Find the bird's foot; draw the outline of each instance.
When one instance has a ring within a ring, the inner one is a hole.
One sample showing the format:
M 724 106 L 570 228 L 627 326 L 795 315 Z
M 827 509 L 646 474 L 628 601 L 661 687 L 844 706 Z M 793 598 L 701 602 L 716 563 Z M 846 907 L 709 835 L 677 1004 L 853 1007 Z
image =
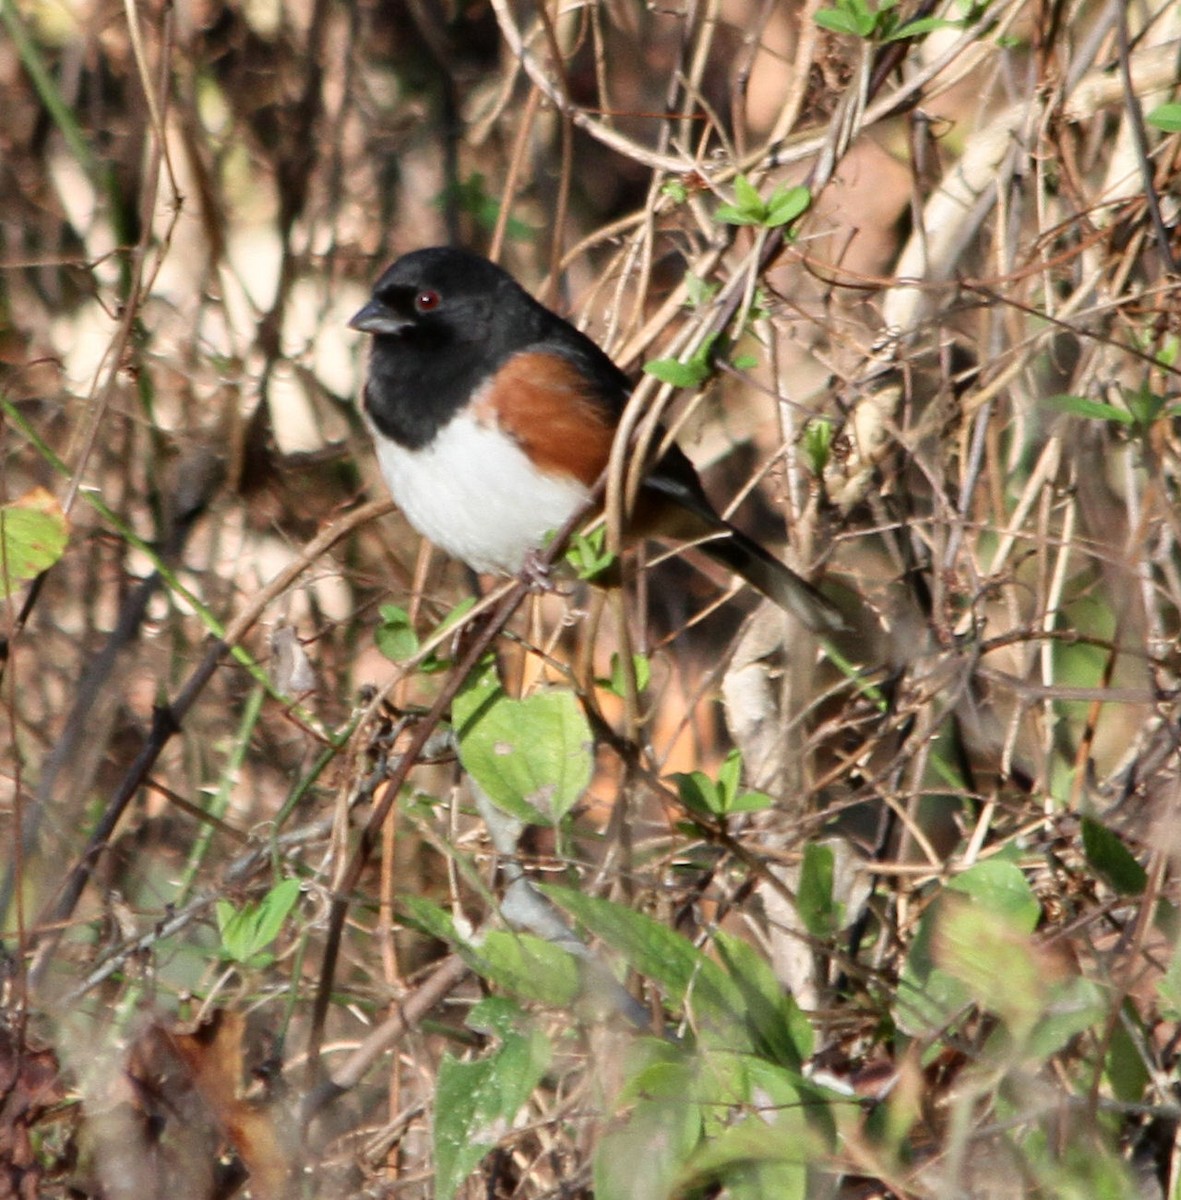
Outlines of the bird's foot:
M 520 577 L 534 593 L 556 593 L 560 595 L 569 594 L 569 590 L 560 586 L 553 577 L 552 566 L 544 557 L 540 549 L 534 548 L 527 551 L 520 570 Z

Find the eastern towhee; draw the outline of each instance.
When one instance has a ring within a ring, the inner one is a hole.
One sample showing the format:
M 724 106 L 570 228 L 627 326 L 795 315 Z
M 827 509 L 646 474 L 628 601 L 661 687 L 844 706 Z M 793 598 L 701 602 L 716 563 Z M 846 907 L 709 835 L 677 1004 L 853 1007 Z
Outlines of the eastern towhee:
M 501 268 L 471 252 L 441 247 L 414 251 L 398 259 L 377 281 L 371 300 L 350 320 L 351 327 L 374 336 L 363 402 L 382 472 L 397 504 L 414 527 L 443 550 L 480 572 L 516 574 L 548 533 L 560 528 L 587 502 L 607 463 L 617 425 L 632 387 L 625 375 L 591 339 L 536 301 Z M 846 628 L 840 612 L 818 591 L 715 512 L 689 459 L 672 444 L 646 475 L 632 515 L 633 531 L 644 537 L 709 538 L 699 547 L 818 633 Z

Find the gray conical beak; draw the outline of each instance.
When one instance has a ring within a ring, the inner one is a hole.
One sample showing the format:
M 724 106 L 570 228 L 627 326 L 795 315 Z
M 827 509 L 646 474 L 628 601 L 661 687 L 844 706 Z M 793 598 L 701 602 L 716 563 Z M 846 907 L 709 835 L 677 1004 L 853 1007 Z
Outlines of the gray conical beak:
M 349 327 L 359 331 L 375 335 L 396 335 L 404 330 L 411 322 L 394 312 L 377 298 L 373 298 L 350 319 Z

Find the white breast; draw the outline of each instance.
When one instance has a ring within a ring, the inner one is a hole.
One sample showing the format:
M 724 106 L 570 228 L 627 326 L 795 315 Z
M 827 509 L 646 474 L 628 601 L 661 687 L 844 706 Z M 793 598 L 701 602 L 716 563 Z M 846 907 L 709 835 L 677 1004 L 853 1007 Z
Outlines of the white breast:
M 541 545 L 545 534 L 559 528 L 588 499 L 589 491 L 576 479 L 555 479 L 539 472 L 516 443 L 499 430 L 485 426 L 468 414 L 460 414 L 439 432 L 427 448 L 410 452 L 388 439 L 374 435 L 379 466 L 394 499 L 412 525 L 438 547 L 480 572 L 514 574 L 522 568 L 527 551 Z

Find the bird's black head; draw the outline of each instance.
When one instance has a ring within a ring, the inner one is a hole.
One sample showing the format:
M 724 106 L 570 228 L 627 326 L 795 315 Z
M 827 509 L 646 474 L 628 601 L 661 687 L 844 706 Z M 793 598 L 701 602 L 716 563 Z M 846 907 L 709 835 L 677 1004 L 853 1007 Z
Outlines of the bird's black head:
M 371 300 L 350 320 L 350 327 L 380 338 L 396 338 L 405 342 L 421 342 L 440 347 L 520 340 L 523 346 L 537 337 L 540 307 L 505 271 L 481 256 L 451 247 L 434 247 L 411 252 L 398 259 L 377 281 Z
M 351 327 L 374 336 L 365 403 L 371 418 L 380 431 L 408 448 L 422 448 L 460 410 L 486 379 L 514 353 L 543 338 L 550 323 L 557 320 L 498 266 L 475 254 L 449 247 L 435 247 L 407 253 L 387 269 L 376 283 L 371 300 L 349 321 Z

